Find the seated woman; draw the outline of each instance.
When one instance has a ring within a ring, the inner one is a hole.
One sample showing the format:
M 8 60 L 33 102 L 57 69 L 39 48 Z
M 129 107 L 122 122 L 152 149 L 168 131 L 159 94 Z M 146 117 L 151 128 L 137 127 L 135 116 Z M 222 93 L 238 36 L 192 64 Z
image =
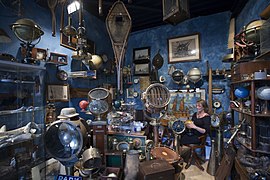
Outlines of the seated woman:
M 209 114 L 208 113 L 208 106 L 205 100 L 199 99 L 196 104 L 197 112 L 194 113 L 191 120 L 192 120 L 192 123 L 186 123 L 186 129 L 181 135 L 180 144 L 182 145 L 195 144 L 200 144 L 201 142 L 199 138 L 200 136 L 208 134 L 210 130 L 211 123 L 211 119 Z M 185 160 L 189 157 L 190 153 L 190 151 L 186 148 L 183 146 L 182 150 L 181 155 L 184 159 Z

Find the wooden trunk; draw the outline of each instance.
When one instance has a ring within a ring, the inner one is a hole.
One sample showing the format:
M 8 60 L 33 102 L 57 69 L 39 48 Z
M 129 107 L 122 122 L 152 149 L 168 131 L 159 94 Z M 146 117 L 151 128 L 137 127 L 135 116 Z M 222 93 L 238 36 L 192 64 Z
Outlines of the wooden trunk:
M 139 166 L 138 180 L 150 180 L 167 179 L 174 179 L 175 170 L 173 166 L 169 164 L 166 160 L 158 159 L 154 159 L 156 160 L 145 161 L 140 163 Z

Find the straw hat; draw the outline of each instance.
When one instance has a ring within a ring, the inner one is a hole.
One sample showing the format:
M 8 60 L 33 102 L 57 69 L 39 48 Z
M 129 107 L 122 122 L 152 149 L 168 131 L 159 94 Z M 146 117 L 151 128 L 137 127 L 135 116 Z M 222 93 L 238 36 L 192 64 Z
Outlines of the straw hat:
M 74 117 L 79 115 L 76 111 L 76 109 L 74 108 L 63 108 L 60 113 L 60 115 L 56 118 L 62 119 L 66 119 Z

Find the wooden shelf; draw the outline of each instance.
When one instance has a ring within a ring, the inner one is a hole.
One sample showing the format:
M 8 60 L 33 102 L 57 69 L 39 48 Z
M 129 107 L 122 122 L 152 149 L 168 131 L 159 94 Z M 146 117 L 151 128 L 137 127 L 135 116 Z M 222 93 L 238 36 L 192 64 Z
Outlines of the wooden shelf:
M 247 144 L 240 141 L 236 138 L 237 141 L 246 148 L 252 152 L 266 154 L 270 154 L 270 152 L 269 151 L 265 151 L 257 149 L 252 149 L 250 145 Z
M 236 81 L 232 81 L 231 84 L 240 84 L 244 83 L 257 82 L 270 81 L 270 78 L 266 78 L 268 79 L 251 79 Z
M 238 108 L 230 108 L 233 110 L 240 113 L 251 116 L 256 117 L 270 117 L 270 114 L 258 114 L 260 113 L 253 114 L 250 112 L 241 110 Z

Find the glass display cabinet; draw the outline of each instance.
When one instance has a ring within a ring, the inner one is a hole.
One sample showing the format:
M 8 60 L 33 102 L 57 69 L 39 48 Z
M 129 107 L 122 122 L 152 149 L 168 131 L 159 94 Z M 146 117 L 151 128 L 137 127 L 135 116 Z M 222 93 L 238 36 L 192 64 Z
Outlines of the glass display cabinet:
M 13 62 L 4 60 L 0 60 L 0 129 L 0 154 L 1 152 L 0 161 L 0 179 L 31 179 L 31 168 L 45 161 L 45 151 L 43 137 L 45 131 L 44 116 L 45 112 L 44 101 L 44 84 L 45 68 L 40 66 L 20 63 Z

